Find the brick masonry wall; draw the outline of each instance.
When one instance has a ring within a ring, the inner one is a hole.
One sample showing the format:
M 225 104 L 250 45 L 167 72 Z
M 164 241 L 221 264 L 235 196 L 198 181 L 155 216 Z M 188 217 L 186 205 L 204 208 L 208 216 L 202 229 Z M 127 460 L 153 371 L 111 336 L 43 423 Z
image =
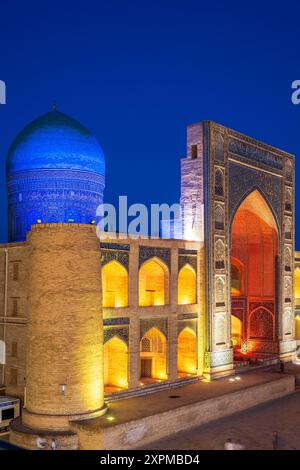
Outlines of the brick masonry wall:
M 47 224 L 33 226 L 29 237 L 30 251 L 30 266 L 27 344 L 26 401 L 25 405 L 26 411 L 23 416 L 23 423 L 28 426 L 51 428 L 51 420 L 59 430 L 64 425 L 59 417 L 89 413 L 103 407 L 103 350 L 101 302 L 100 253 L 99 241 L 95 233 L 95 227 L 87 225 L 67 224 Z M 62 394 L 62 385 L 66 386 Z
M 28 246 L 24 243 L 12 243 L 0 246 L 0 339 L 6 344 L 6 365 L 0 365 L 0 382 L 5 384 L 7 394 L 20 397 L 22 398 L 24 393 L 25 373 L 26 339 L 27 305 L 28 301 Z

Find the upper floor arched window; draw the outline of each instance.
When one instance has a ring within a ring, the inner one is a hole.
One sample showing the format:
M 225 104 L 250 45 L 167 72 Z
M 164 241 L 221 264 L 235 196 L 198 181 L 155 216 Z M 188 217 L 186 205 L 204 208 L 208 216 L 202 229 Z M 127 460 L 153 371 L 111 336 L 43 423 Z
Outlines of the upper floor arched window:
M 117 261 L 113 260 L 106 264 L 102 268 L 102 287 L 103 303 L 103 307 L 126 307 L 128 304 L 128 274 L 126 268 Z

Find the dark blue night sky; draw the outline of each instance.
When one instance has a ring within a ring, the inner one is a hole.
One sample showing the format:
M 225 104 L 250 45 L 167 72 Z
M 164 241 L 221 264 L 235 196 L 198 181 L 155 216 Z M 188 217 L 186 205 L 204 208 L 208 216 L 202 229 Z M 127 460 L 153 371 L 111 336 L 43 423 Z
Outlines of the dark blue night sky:
M 0 79 L 7 83 L 7 105 L 0 107 L 0 194 L 2 211 L 0 241 L 6 241 L 7 224 L 5 178 L 5 156 L 12 139 L 30 121 L 51 109 L 52 101 L 56 100 L 58 109 L 78 119 L 98 137 L 106 157 L 106 202 L 116 203 L 118 195 L 128 194 L 129 202 L 158 203 L 179 201 L 180 158 L 185 155 L 186 125 L 205 119 L 213 120 L 295 154 L 300 158 L 300 107 L 291 103 L 291 82 L 300 78 L 299 44 L 300 36 L 300 5 L 298 1 L 275 2 L 263 1 L 242 2 L 224 1 L 215 2 L 188 0 L 116 1 L 13 1 L 3 0 L 0 5 Z M 300 162 L 297 166 L 297 186 L 298 214 L 300 210 Z M 300 224 L 297 220 L 297 244 L 300 249 Z

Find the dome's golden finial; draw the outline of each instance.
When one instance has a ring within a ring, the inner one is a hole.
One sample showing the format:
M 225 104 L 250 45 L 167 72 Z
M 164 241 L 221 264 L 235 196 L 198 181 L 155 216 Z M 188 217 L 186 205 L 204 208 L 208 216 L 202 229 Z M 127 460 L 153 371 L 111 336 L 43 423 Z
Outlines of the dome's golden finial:
M 55 100 L 53 101 L 52 110 L 54 111 L 58 110 L 57 109 L 56 101 Z

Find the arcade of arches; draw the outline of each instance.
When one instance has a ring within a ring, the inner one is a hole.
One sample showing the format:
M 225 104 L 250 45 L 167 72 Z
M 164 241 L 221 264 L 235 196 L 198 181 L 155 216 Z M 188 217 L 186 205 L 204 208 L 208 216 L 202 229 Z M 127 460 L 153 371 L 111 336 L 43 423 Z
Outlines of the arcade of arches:
M 138 301 L 139 307 L 161 306 L 169 304 L 170 280 L 169 270 L 165 263 L 159 258 L 153 257 L 143 263 L 138 271 Z M 166 336 L 157 328 L 152 327 L 143 337 L 140 342 L 139 354 L 140 380 L 144 382 L 168 380 L 168 342 Z M 127 345 L 117 334 L 104 343 L 104 379 L 106 392 L 112 392 L 128 388 L 129 372 L 129 353 Z M 112 260 L 105 264 L 102 269 L 103 306 L 107 308 L 128 307 L 128 273 L 125 267 L 116 260 Z M 190 328 L 185 328 L 178 334 L 177 349 L 178 377 L 197 374 L 197 334 Z M 196 272 L 190 264 L 186 263 L 178 270 L 177 285 L 177 305 L 191 305 L 197 303 L 197 287 Z
M 151 258 L 142 265 L 139 271 L 139 306 L 152 306 L 167 305 L 169 302 L 169 271 L 166 265 L 158 258 Z M 117 261 L 113 260 L 104 265 L 102 271 L 103 307 L 124 307 L 128 306 L 128 271 Z M 180 270 L 178 274 L 178 304 L 196 304 L 196 272 L 189 264 L 185 264 Z
M 276 335 L 276 267 L 278 252 L 278 232 L 274 217 L 267 203 L 258 191 L 254 191 L 239 205 L 232 222 L 231 268 L 232 340 L 235 352 L 235 361 L 254 355 L 278 354 L 278 343 Z M 157 328 L 152 327 L 142 338 L 139 344 L 136 376 L 141 383 L 166 380 L 170 377 L 169 367 L 170 351 L 169 338 Z M 144 307 L 170 305 L 170 292 L 172 284 L 169 267 L 159 257 L 152 257 L 143 263 L 137 272 L 138 288 L 138 307 L 146 314 Z M 129 345 L 116 334 L 104 344 L 104 367 L 105 387 L 107 392 L 129 388 L 130 362 Z M 116 260 L 112 260 L 102 266 L 103 306 L 108 308 L 119 307 L 129 308 L 128 287 L 128 270 Z M 182 377 L 197 374 L 199 369 L 198 358 L 198 344 L 197 335 L 192 328 L 185 327 L 178 332 L 172 354 L 176 354 L 177 360 L 172 373 L 172 377 Z M 197 303 L 197 275 L 191 264 L 187 263 L 178 269 L 175 298 L 180 308 Z M 297 264 L 295 272 L 295 286 L 296 308 L 300 303 L 300 269 Z M 300 319 L 295 326 L 300 338 Z
M 234 217 L 232 225 L 231 270 L 232 330 L 232 340 L 235 351 L 235 359 L 242 359 L 243 355 L 262 354 L 278 354 L 278 344 L 276 336 L 276 280 L 278 249 L 278 231 L 274 217 L 267 203 L 258 191 L 253 191 L 240 205 Z
M 153 382 L 166 380 L 168 379 L 167 364 L 167 337 L 158 329 L 153 327 L 143 335 L 140 341 L 140 377 L 141 381 L 140 385 Z M 119 336 L 115 335 L 104 344 L 104 383 L 106 392 L 120 391 L 128 388 L 128 375 L 129 371 L 128 354 L 128 346 Z M 178 367 L 178 377 L 183 377 L 197 374 L 197 337 L 195 332 L 190 327 L 185 327 L 178 335 Z

